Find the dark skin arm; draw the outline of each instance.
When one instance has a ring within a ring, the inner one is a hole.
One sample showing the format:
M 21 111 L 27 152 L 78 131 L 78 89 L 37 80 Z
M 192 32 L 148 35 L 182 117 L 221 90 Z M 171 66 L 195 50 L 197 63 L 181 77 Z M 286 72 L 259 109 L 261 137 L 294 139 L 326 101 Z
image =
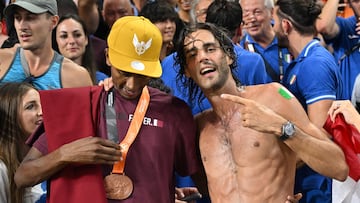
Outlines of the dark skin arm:
M 64 145 L 52 152 L 46 155 L 44 155 L 34 147 L 32 147 L 22 162 L 17 170 L 14 178 L 17 186 L 21 188 L 35 185 L 43 181 L 48 179 L 69 164 L 107 164 L 111 165 L 120 160 L 121 154 L 119 145 L 109 140 L 96 137 L 86 137 Z

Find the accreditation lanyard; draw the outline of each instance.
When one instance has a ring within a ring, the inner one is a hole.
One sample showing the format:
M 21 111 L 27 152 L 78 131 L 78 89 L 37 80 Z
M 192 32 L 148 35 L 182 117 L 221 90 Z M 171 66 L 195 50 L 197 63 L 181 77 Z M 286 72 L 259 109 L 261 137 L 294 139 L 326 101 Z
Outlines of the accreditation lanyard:
M 119 145 L 120 145 L 121 155 L 121 159 L 113 165 L 112 173 L 120 174 L 124 173 L 125 162 L 129 148 L 137 136 L 143 122 L 143 119 L 145 115 L 150 101 L 150 97 L 149 92 L 147 86 L 145 86 L 142 91 L 142 93 L 135 110 L 134 115 L 126 135 Z M 106 110 L 107 123 L 108 131 L 108 136 L 112 133 L 111 137 L 118 137 L 117 132 L 118 131 L 110 130 L 116 128 L 116 121 L 115 121 L 115 125 L 109 123 L 108 120 L 109 114 L 112 115 L 116 112 L 113 105 L 114 101 L 114 97 L 112 92 L 110 92 L 112 99 L 111 103 L 109 103 L 109 96 L 108 98 L 108 102 Z M 116 120 L 116 116 L 112 116 L 112 117 Z
M 252 43 L 250 43 L 247 41 L 245 41 L 245 49 L 246 49 L 251 52 L 255 52 L 259 54 L 262 58 L 265 64 L 265 67 L 268 74 L 269 74 L 273 81 L 281 81 L 283 77 L 284 72 L 283 59 L 283 55 L 282 51 L 280 47 L 276 47 L 278 48 L 278 59 L 279 71 L 279 75 L 273 70 L 270 64 L 265 58 L 265 56 L 260 53 L 255 47 Z

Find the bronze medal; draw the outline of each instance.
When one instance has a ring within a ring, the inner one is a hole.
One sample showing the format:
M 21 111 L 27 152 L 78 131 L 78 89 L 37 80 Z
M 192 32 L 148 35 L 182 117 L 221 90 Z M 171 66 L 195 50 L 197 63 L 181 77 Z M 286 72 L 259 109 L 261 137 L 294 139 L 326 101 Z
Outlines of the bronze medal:
M 121 174 L 111 174 L 107 176 L 106 176 L 104 180 L 106 196 L 109 199 L 123 200 L 126 199 L 132 194 L 133 190 L 133 184 L 131 180 L 128 176 Z

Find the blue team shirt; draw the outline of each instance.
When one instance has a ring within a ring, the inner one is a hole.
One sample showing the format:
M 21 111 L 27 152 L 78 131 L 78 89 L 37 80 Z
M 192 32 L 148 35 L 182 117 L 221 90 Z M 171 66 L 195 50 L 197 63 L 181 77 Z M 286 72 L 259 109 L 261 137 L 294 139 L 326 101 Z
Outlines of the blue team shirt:
M 267 76 L 264 63 L 260 55 L 248 51 L 240 47 L 241 46 L 234 45 L 234 50 L 236 54 L 237 58 L 237 67 L 233 72 L 240 81 L 242 85 L 249 85 L 262 84 L 270 82 Z M 200 95 L 198 95 L 194 102 L 190 100 L 188 93 L 188 89 L 181 86 L 181 84 L 177 84 L 176 77 L 179 69 L 180 69 L 179 65 L 174 65 L 175 61 L 173 60 L 177 53 L 174 53 L 164 58 L 162 62 L 163 72 L 161 78 L 167 86 L 172 89 L 172 94 L 177 97 L 183 100 L 191 107 L 193 115 L 194 115 L 212 107 L 209 102 L 205 97 L 201 102 L 202 103 L 197 102 Z
M 290 65 L 284 74 L 283 85 L 289 89 L 301 103 L 305 110 L 308 105 L 318 101 L 330 99 L 331 100 L 342 99 L 342 85 L 340 73 L 333 57 L 319 42 L 319 40 L 315 39 L 308 44 L 293 62 L 294 66 Z
M 336 17 L 336 22 L 340 28 L 340 32 L 335 38 L 331 39 L 325 39 L 326 42 L 332 45 L 334 52 L 333 54 L 336 61 L 338 63 L 342 79 L 344 89 L 343 90 L 344 99 L 351 99 L 351 95 L 353 90 L 354 83 L 357 76 L 360 72 L 360 50 L 357 49 L 351 54 L 340 61 L 339 60 L 344 54 L 348 50 L 349 50 L 355 45 L 359 42 L 360 36 L 356 35 L 355 29 L 356 27 L 356 20 L 355 15 L 351 17 L 347 18 Z
M 272 42 L 268 47 L 264 48 L 254 41 L 250 35 L 246 34 L 244 37 L 244 40 L 241 40 L 240 44 L 242 47 L 246 47 L 245 43 L 253 45 L 257 52 L 257 53 L 261 54 L 278 76 L 279 74 L 280 76 L 280 69 L 279 60 L 281 60 L 281 64 L 283 65 L 283 72 L 284 74 L 288 66 L 291 61 L 291 55 L 288 50 L 288 49 L 284 48 L 283 47 L 279 53 L 278 41 L 279 40 L 275 37 Z M 270 75 L 268 75 L 268 80 L 272 81 L 272 79 Z M 280 58 L 279 54 L 281 54 L 282 59 L 278 59 Z M 253 50 L 248 50 L 251 51 Z
M 339 71 L 336 63 L 333 57 L 324 47 L 319 44 L 319 40 L 314 39 L 305 47 L 299 55 L 289 66 L 284 75 L 283 81 L 283 85 L 291 91 L 300 102 L 305 110 L 307 110 L 307 106 L 318 101 L 328 99 L 332 100 L 341 99 L 342 85 Z M 303 196 L 300 202 L 316 202 L 331 203 L 331 179 L 321 175 L 312 170 L 311 168 L 306 165 L 296 170 L 295 193 L 302 192 Z

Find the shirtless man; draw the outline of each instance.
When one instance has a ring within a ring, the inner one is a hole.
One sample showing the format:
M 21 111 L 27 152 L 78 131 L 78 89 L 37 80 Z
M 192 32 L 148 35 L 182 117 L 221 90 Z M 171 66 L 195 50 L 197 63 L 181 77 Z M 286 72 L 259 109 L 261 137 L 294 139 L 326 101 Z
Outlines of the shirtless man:
M 273 203 L 285 202 L 288 195 L 293 193 L 295 170 L 298 157 L 319 173 L 340 180 L 345 180 L 348 170 L 343 153 L 323 132 L 310 122 L 301 105 L 291 93 L 278 83 L 241 87 L 232 74 L 235 59 L 231 40 L 219 28 L 209 24 L 198 24 L 193 27 L 189 27 L 181 38 L 182 45 L 178 49 L 177 60 L 181 67 L 178 76 L 183 78 L 190 88 L 197 88 L 197 85 L 209 100 L 213 108 L 202 113 L 196 117 L 199 132 L 199 148 L 208 183 L 208 189 L 213 203 L 233 202 L 258 203 Z
M 68 87 L 75 87 L 92 85 L 90 76 L 86 69 L 80 66 L 68 59 L 63 57 L 52 49 L 52 31 L 57 24 L 59 19 L 56 0 L 39 0 L 35 1 L 27 0 L 18 0 L 5 8 L 5 13 L 8 19 L 13 19 L 15 28 L 20 42 L 20 46 L 17 45 L 12 48 L 4 49 L 0 49 L 0 83 L 11 82 L 21 82 L 26 81 L 32 83 L 37 89 L 54 89 Z

